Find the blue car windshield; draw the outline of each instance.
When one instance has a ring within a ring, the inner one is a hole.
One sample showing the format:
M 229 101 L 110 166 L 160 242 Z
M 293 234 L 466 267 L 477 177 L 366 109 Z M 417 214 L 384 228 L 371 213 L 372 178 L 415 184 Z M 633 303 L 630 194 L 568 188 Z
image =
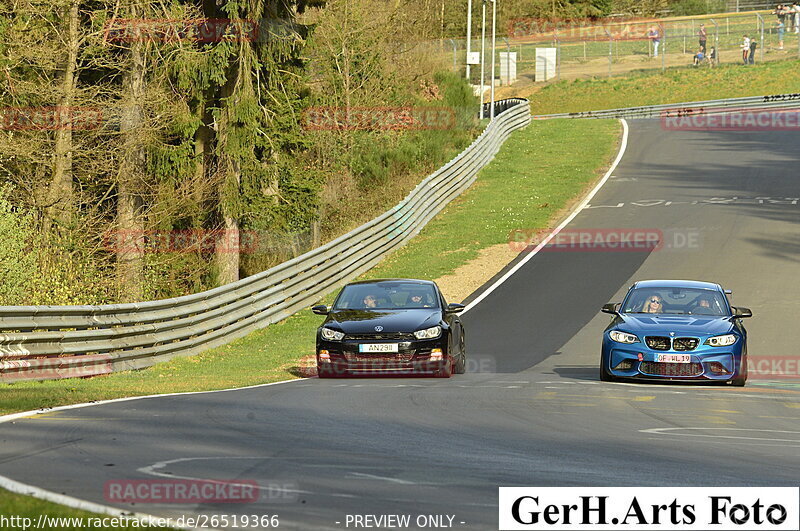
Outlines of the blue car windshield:
M 647 288 L 638 288 L 630 291 L 622 304 L 621 313 L 650 313 L 674 315 L 691 315 L 730 316 L 731 312 L 726 299 L 723 294 L 717 291 L 705 289 L 664 287 L 666 288 L 651 287 Z
M 353 284 L 345 287 L 335 301 L 333 309 L 338 310 L 350 309 L 355 310 L 384 310 L 440 308 L 439 299 L 436 290 L 433 285 L 399 281 L 385 281 L 376 283 L 358 284 Z

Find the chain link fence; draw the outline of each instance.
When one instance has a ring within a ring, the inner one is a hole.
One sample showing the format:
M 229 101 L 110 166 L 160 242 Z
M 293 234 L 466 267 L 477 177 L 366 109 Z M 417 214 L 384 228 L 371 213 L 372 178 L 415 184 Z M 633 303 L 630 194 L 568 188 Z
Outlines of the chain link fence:
M 706 51 L 697 62 L 697 67 L 713 67 L 719 64 L 745 63 L 744 49 L 745 35 L 755 43 L 753 62 L 773 61 L 800 57 L 800 26 L 793 15 L 785 17 L 783 32 L 778 26 L 778 18 L 770 11 L 763 11 L 677 18 L 597 22 L 555 22 L 536 19 L 516 19 L 500 34 L 499 27 L 496 45 L 494 83 L 496 87 L 557 81 L 563 79 L 576 79 L 619 75 L 638 70 L 665 70 L 669 68 L 695 66 L 695 57 L 702 48 Z M 431 47 L 431 51 L 442 54 L 455 71 L 465 75 L 467 59 L 467 44 L 465 39 L 446 39 Z M 483 78 L 486 89 L 484 100 L 488 100 L 491 83 L 491 41 L 489 28 L 487 32 Z M 481 84 L 481 64 L 471 64 L 469 68 L 469 80 L 477 89 Z M 470 49 L 480 55 L 481 43 L 480 38 L 471 40 Z M 749 60 L 751 49 L 748 45 L 746 52 Z M 700 36 L 705 33 L 704 47 Z

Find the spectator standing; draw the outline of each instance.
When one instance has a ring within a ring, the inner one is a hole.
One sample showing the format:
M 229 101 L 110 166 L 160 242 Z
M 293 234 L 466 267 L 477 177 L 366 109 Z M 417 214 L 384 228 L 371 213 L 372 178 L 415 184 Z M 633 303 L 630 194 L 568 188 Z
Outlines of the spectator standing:
M 786 14 L 785 6 L 783 4 L 779 4 L 773 12 L 777 17 L 779 22 L 785 24 Z
M 707 33 L 704 24 L 700 24 L 699 31 L 698 30 L 699 43 L 701 50 L 705 55 L 706 51 Z
M 800 33 L 800 4 L 795 0 L 792 7 L 792 12 L 790 16 L 792 16 L 794 21 L 794 33 Z
M 660 41 L 660 32 L 656 26 L 652 26 L 648 33 L 648 38 L 650 38 L 653 44 L 653 48 L 654 52 L 653 57 L 658 57 L 658 52 Z
M 749 54 L 749 61 L 748 59 L 749 64 L 754 64 L 755 52 L 756 54 L 757 40 L 754 38 L 750 41 L 749 46 L 750 51 Z
M 743 42 L 741 46 L 743 63 L 746 64 L 748 63 L 748 55 L 750 48 L 751 41 L 750 40 L 746 33 L 743 37 Z
M 778 37 L 779 45 L 779 50 L 784 50 L 784 41 L 785 23 L 779 20 L 776 25 Z

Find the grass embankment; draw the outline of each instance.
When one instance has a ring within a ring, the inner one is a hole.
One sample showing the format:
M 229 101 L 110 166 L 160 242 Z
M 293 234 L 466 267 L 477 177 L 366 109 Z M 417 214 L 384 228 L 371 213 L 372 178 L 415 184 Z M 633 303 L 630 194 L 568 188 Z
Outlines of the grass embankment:
M 671 69 L 663 73 L 659 71 L 637 73 L 624 77 L 566 81 L 551 84 L 529 96 L 533 115 L 628 107 L 738 97 L 800 92 L 800 60 L 789 60 L 752 65 L 723 65 L 713 68 L 699 68 Z
M 405 247 L 391 256 L 369 274 L 375 276 L 437 278 L 474 258 L 482 248 L 506 241 L 512 229 L 544 227 L 552 217 L 597 177 L 599 167 L 605 165 L 614 153 L 620 125 L 613 121 L 551 121 L 536 123 L 512 135 L 494 161 L 482 171 L 476 184 L 454 202 Z M 0 402 L 0 414 L 80 402 L 150 394 L 218 389 L 272 382 L 292 378 L 298 374 L 298 359 L 314 353 L 314 331 L 321 318 L 305 310 L 286 320 L 227 345 L 190 358 L 180 358 L 137 372 L 127 372 L 89 379 L 18 383 L 4 387 Z
M 16 494 L 0 488 L 0 514 L 7 519 L 7 526 L 2 529 L 33 529 L 39 522 L 40 514 L 53 518 L 41 523 L 40 529 L 67 530 L 84 530 L 93 528 L 98 529 L 146 529 L 150 530 L 167 529 L 173 529 L 166 527 L 145 527 L 138 525 L 122 525 L 121 519 L 107 515 L 102 515 L 69 508 L 32 497 Z

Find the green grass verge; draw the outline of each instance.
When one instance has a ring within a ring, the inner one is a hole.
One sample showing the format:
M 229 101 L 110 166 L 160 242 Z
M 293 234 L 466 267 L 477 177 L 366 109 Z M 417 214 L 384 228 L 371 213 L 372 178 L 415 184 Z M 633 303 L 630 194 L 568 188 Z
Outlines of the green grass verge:
M 604 109 L 738 97 L 798 92 L 800 88 L 800 60 L 787 60 L 751 65 L 723 65 L 713 68 L 672 68 L 663 73 L 659 71 L 636 73 L 624 77 L 602 78 L 558 82 L 547 86 L 529 97 L 534 115 Z
M 172 529 L 164 527 L 145 527 L 138 525 L 121 525 L 122 521 L 108 515 L 101 515 L 65 507 L 35 498 L 16 494 L 0 488 L 0 514 L 7 519 L 7 526 L 2 529 L 32 529 L 37 525 L 41 514 L 53 519 L 42 521 L 43 529 L 66 530 L 107 529 Z M 106 519 L 104 522 L 96 519 Z

